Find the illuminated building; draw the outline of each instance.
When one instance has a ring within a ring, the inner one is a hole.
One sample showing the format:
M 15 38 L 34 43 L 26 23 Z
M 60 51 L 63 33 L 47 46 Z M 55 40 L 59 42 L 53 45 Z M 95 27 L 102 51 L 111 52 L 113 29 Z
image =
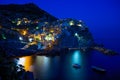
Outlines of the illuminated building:
M 73 20 L 72 22 L 71 20 L 69 24 L 71 25 L 69 26 L 71 26 L 75 25 L 74 24 Z
M 20 35 L 19 40 L 21 40 L 22 42 L 23 39 Z
M 17 23 L 17 25 L 18 27 L 21 23 L 20 19 Z

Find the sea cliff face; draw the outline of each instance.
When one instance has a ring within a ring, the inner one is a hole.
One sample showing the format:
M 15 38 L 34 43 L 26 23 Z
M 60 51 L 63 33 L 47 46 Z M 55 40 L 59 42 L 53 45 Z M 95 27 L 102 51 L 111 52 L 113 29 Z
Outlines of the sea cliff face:
M 17 5 L 19 4 L 1 5 L 0 6 L 0 40 L 4 41 L 5 40 L 9 40 L 22 42 L 26 42 L 27 47 L 23 47 L 26 49 L 34 45 L 38 46 L 37 50 L 38 49 L 42 49 L 55 48 L 57 47 L 62 48 L 86 48 L 86 49 L 90 47 L 94 44 L 94 41 L 92 36 L 85 24 L 80 19 L 80 21 L 73 19 L 69 18 L 65 19 L 59 19 L 53 16 L 36 6 L 35 4 L 29 3 L 30 4 Z

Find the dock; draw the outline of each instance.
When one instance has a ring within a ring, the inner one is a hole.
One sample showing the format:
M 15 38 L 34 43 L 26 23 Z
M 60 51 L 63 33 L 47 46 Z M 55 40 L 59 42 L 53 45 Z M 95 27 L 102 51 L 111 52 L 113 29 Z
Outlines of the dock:
M 108 55 L 118 55 L 118 53 L 112 50 L 104 48 L 105 47 L 95 46 L 93 47 L 91 47 L 91 49 L 96 50 L 103 53 L 103 54 Z

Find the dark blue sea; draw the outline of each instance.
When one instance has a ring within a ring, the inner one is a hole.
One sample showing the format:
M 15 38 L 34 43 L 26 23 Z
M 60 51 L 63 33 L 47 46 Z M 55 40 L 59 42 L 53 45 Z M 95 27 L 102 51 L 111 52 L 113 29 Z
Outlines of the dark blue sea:
M 54 57 L 38 56 L 30 56 L 32 57 L 25 60 L 32 59 L 28 61 L 30 61 L 33 62 L 29 65 L 27 65 L 28 68 L 29 66 L 34 73 L 34 75 L 35 79 L 42 80 L 120 80 L 120 55 L 111 56 L 107 55 L 105 55 L 102 53 L 95 51 L 91 51 L 87 53 L 83 53 L 78 50 L 74 50 L 76 51 L 71 51 L 67 54 L 66 54 L 59 56 Z M 104 38 L 101 42 L 99 38 L 99 40 L 95 40 L 99 43 L 102 42 L 105 46 L 107 48 L 114 50 L 118 52 L 120 52 L 119 48 L 119 44 L 120 44 L 119 40 L 107 39 L 109 40 L 105 39 Z M 107 72 L 104 74 L 97 72 L 96 72 L 93 70 L 92 70 L 91 66 L 96 66 L 101 68 L 106 69 Z M 78 69 L 74 68 L 73 69 L 73 64 L 77 64 L 76 63 L 80 65 L 82 67 Z

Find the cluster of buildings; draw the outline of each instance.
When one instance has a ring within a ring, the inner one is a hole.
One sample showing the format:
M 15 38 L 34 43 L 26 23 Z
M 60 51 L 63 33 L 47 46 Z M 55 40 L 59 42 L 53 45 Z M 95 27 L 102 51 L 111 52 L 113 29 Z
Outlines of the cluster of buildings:
M 49 22 L 40 22 L 40 20 L 36 20 L 39 21 L 33 25 L 31 29 L 31 27 L 30 22 L 27 26 L 26 24 L 27 27 L 19 28 L 15 27 L 17 28 L 12 28 L 12 30 L 15 30 L 19 32 L 20 33 L 19 40 L 23 42 L 23 41 L 27 42 L 27 44 L 24 48 L 23 46 L 24 49 L 28 48 L 33 45 L 37 45 L 38 47 L 38 49 L 51 49 L 56 47 L 56 46 L 61 48 L 70 47 L 78 47 L 83 46 L 83 44 L 86 46 L 90 44 L 88 43 L 92 43 L 91 42 L 92 37 L 90 37 L 91 39 L 88 38 L 89 40 L 86 40 L 87 38 L 86 36 L 91 36 L 89 35 L 83 35 L 90 32 L 87 31 L 87 29 L 85 25 L 84 25 L 82 21 L 80 21 L 72 19 L 62 19 L 55 21 L 51 23 Z M 26 18 L 24 18 L 23 21 L 22 26 L 25 26 L 25 24 L 30 21 L 31 23 L 31 21 Z M 24 19 L 28 20 L 27 21 L 27 22 L 24 22 Z M 34 20 L 33 22 L 35 22 Z M 17 27 L 17 24 L 16 25 Z
M 73 19 L 67 18 L 69 19 L 58 19 L 55 17 L 46 12 L 35 5 L 33 4 L 18 5 L 14 5 L 10 4 L 12 5 L 0 5 L 0 42 L 1 46 L 3 46 L 8 54 L 9 54 L 8 56 L 16 56 L 31 55 L 35 51 L 44 51 L 47 52 L 48 50 L 51 55 L 52 53 L 52 48 L 53 50 L 55 54 L 58 53 L 54 51 L 55 50 L 59 50 L 69 48 L 79 48 L 86 49 L 88 48 L 94 43 L 93 38 L 91 34 L 88 29 L 80 19 L 80 21 Z M 22 80 L 24 80 L 24 74 L 21 79 Z M 3 76 L 4 78 L 8 78 L 8 76 L 6 75 L 7 77 Z M 27 79 L 25 80 L 28 80 L 33 79 L 31 78 Z M 9 69 L 8 67 L 8 71 L 10 71 Z M 38 50 L 35 50 L 33 49 L 37 49 Z M 30 75 L 29 73 L 28 77 Z M 20 74 L 19 77 L 21 77 Z M 26 50 L 21 50 L 24 49 Z M 44 50 L 40 50 L 42 49 Z M 12 71 L 14 71 L 13 69 Z M 26 73 L 25 75 L 27 75 Z M 11 76 L 13 76 L 12 74 Z
M 12 21 L 12 23 L 18 25 L 16 26 L 22 25 L 35 24 L 39 23 L 39 20 L 38 19 L 34 20 L 34 21 L 24 17 L 25 18 L 18 18 Z
M 22 48 L 25 49 L 26 49 L 30 47 L 30 46 L 37 45 L 37 49 L 51 49 L 56 47 L 56 46 L 60 48 L 71 47 L 69 48 L 76 47 L 81 47 L 88 46 L 92 41 L 92 37 L 88 30 L 87 29 L 87 28 L 81 20 L 80 21 L 73 19 L 67 18 L 69 19 L 62 19 L 51 22 L 43 21 L 39 20 L 41 19 L 36 19 L 32 20 L 24 17 L 25 18 L 16 18 L 15 20 L 11 20 L 12 24 L 16 25 L 14 26 L 16 27 L 12 27 L 8 30 L 5 31 L 9 32 L 8 31 L 10 32 L 11 31 L 19 33 L 17 35 L 17 39 L 15 38 L 17 40 L 21 41 L 22 42 L 26 42 L 26 45 Z M 86 34 L 88 35 L 85 35 Z

